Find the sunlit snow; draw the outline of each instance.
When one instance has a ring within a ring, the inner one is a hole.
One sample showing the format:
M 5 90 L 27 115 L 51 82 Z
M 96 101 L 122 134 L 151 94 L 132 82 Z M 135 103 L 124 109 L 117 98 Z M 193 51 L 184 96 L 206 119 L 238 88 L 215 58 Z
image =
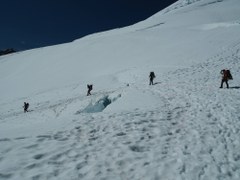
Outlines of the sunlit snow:
M 144 21 L 128 27 L 95 34 L 74 41 L 70 43 L 30 50 L 0 57 L 0 179 L 7 180 L 71 180 L 86 179 L 125 180 L 129 179 L 138 180 L 240 180 L 240 43 L 240 0 L 181 0 Z M 230 88 L 219 89 L 221 81 L 220 71 L 225 68 L 231 69 L 233 80 L 229 82 Z M 149 71 L 154 71 L 156 75 L 153 86 L 149 86 Z M 30 102 L 29 112 L 23 113 L 23 102 Z M 93 84 L 92 96 L 87 96 L 87 84 Z

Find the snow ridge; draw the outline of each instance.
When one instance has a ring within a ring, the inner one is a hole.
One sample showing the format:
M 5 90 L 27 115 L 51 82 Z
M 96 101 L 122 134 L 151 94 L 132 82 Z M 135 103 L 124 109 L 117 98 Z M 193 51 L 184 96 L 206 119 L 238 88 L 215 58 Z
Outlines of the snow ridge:
M 163 14 L 169 13 L 170 12 L 174 10 L 178 10 L 177 9 L 185 7 L 192 4 L 196 2 L 202 1 L 204 0 L 180 0 L 178 1 L 172 5 L 168 7 L 163 10 Z M 217 0 L 219 1 L 221 0 Z

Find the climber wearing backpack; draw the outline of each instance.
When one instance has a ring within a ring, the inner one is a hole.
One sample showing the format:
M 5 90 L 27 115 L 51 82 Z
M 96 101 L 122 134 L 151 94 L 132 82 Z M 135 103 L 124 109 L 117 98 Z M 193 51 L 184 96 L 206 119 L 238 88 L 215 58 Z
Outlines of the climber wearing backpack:
M 30 103 L 24 102 L 24 107 L 23 105 L 24 110 L 24 113 L 28 112 L 29 104 Z
M 220 88 L 223 88 L 223 83 L 225 82 L 228 89 L 229 87 L 228 80 L 232 80 L 233 79 L 231 74 L 230 70 L 224 69 L 223 70 L 222 69 L 220 73 L 222 74 L 222 79 Z
M 154 72 L 150 72 L 149 78 L 150 80 L 149 85 L 153 85 L 153 80 L 155 77 L 155 73 Z
M 89 83 L 87 86 L 88 90 L 87 92 L 87 96 L 91 95 L 91 90 L 93 89 L 93 85 L 91 84 L 90 86 Z

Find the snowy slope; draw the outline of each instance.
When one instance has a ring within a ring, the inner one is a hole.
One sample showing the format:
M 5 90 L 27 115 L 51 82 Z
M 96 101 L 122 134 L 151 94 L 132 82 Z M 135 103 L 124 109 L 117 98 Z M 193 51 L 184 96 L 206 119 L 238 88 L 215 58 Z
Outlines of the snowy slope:
M 240 0 L 181 0 L 144 21 L 128 27 L 91 35 L 70 43 L 31 50 L 15 54 L 0 57 L 0 179 L 72 179 L 141 179 L 182 180 L 209 179 L 214 180 L 229 179 L 240 180 L 240 98 L 239 94 L 240 86 L 239 70 L 240 50 Z M 219 89 L 221 77 L 219 73 L 222 68 L 230 68 L 234 79 L 230 83 L 230 89 Z M 153 70 L 157 76 L 154 86 L 148 86 L 148 73 Z M 86 96 L 86 87 L 87 83 L 93 83 L 93 96 Z M 24 101 L 28 101 L 30 105 L 30 113 L 23 113 L 22 106 Z

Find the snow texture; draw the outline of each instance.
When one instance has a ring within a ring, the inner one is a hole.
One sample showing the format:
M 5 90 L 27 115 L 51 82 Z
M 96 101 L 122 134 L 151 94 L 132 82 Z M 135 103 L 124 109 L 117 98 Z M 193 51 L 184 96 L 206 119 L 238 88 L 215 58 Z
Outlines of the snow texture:
M 110 180 L 114 179 L 125 180 L 129 179 L 138 180 L 240 180 L 240 80 L 239 76 L 240 72 L 239 64 L 240 60 L 240 0 L 195 0 L 191 1 L 181 0 L 144 21 L 128 27 L 95 34 L 82 38 L 70 43 L 30 50 L 0 57 L 0 180 L 43 180 L 47 179 L 56 180 L 100 179 Z M 233 80 L 229 82 L 230 88 L 219 89 L 221 81 L 220 71 L 225 68 L 231 69 Z M 151 71 L 155 71 L 154 85 L 150 86 L 148 76 Z M 22 107 L 24 102 L 30 102 L 29 112 L 24 113 Z M 92 96 L 87 96 L 87 84 L 93 84 Z

